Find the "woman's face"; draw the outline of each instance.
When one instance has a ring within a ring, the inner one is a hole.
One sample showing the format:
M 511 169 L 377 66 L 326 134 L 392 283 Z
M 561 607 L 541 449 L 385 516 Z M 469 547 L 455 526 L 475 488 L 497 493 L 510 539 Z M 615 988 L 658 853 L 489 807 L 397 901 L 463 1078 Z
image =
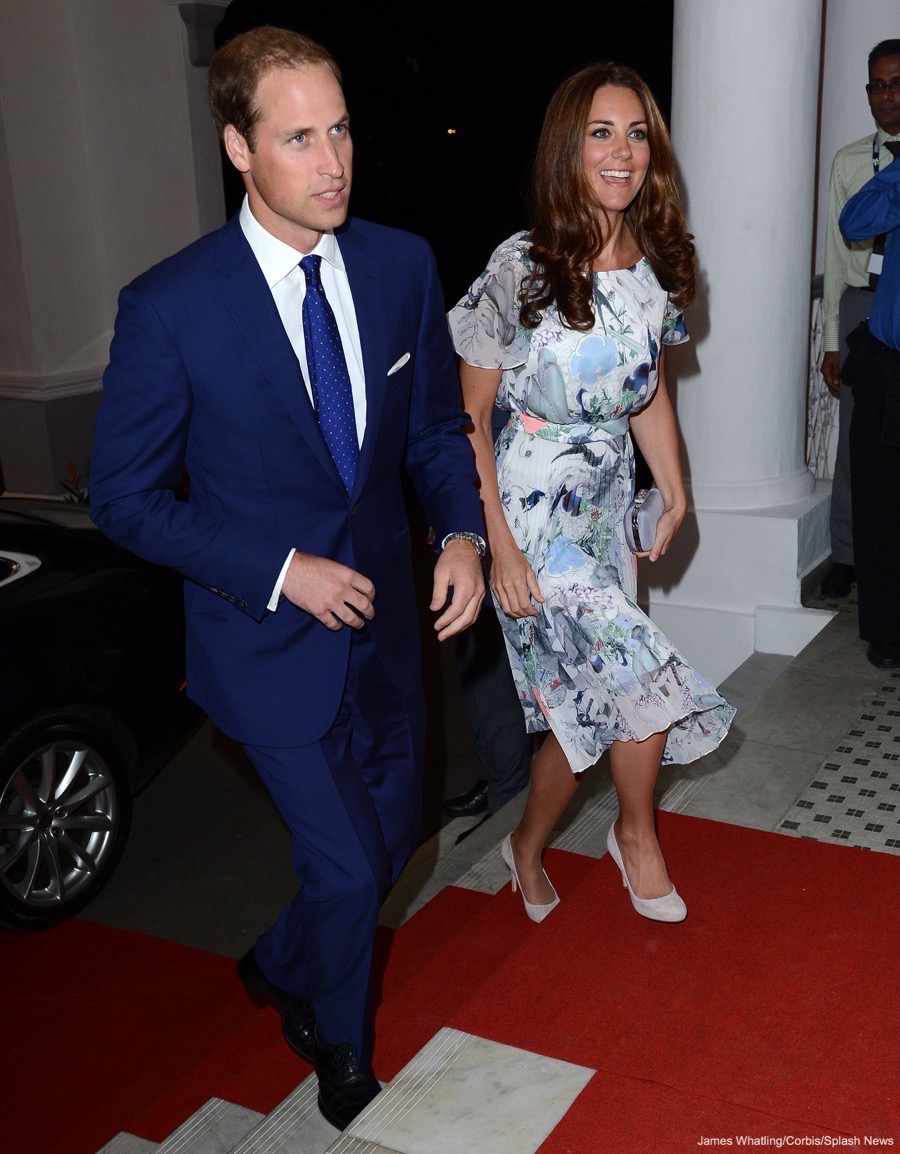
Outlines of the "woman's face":
M 594 91 L 583 148 L 584 171 L 600 204 L 610 214 L 624 213 L 640 189 L 645 179 L 651 158 L 648 137 L 648 127 L 642 102 L 636 92 L 629 88 L 605 85 Z

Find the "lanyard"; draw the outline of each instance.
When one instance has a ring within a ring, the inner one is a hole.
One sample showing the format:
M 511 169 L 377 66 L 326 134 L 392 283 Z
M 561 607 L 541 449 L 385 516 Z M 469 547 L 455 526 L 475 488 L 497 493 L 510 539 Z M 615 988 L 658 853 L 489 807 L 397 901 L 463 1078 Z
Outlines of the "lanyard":
M 876 176 L 880 170 L 880 152 L 876 133 L 873 137 L 872 148 L 872 161 L 874 173 Z

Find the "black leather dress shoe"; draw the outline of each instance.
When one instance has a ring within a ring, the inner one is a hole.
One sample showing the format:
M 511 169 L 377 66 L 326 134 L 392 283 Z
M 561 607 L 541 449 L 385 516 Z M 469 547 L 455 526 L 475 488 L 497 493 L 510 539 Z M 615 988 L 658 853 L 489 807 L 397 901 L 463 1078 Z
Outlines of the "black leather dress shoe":
M 883 669 L 892 669 L 900 667 L 900 646 L 883 646 L 870 643 L 867 648 L 867 658 L 872 665 Z
M 282 990 L 269 981 L 262 972 L 255 955 L 255 948 L 251 948 L 235 965 L 239 979 L 257 1003 L 268 1001 L 274 1004 L 281 1016 L 283 1035 L 290 1048 L 310 1064 L 315 1065 L 315 1018 L 313 1006 L 309 1000 Z
M 344 1131 L 350 1124 L 381 1091 L 381 1086 L 371 1069 L 359 1069 L 356 1046 L 350 1043 L 332 1047 L 316 1037 L 316 1071 L 318 1082 L 318 1104 L 320 1111 L 329 1123 L 339 1130 Z
M 831 569 L 822 582 L 820 591 L 822 596 L 827 597 L 843 598 L 849 595 L 855 576 L 855 570 L 854 566 L 842 563 L 834 563 Z
M 468 792 L 447 800 L 443 805 L 443 811 L 454 816 L 474 816 L 486 812 L 488 801 L 488 787 L 485 781 L 479 780 Z

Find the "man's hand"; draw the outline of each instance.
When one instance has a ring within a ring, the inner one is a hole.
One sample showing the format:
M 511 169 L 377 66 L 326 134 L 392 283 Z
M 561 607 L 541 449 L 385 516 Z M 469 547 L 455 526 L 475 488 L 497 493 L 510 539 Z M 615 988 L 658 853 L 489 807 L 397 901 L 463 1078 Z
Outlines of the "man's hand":
M 828 351 L 823 354 L 821 366 L 821 374 L 830 393 L 835 397 L 839 396 L 841 388 L 840 368 L 841 358 L 839 351 Z
M 368 578 L 346 566 L 326 558 L 298 551 L 294 553 L 282 586 L 282 594 L 295 605 L 315 617 L 328 628 L 334 631 L 340 630 L 344 624 L 358 629 L 374 617 L 375 587 Z
M 472 624 L 477 618 L 484 595 L 484 581 L 481 560 L 475 547 L 471 542 L 463 540 L 450 540 L 442 551 L 435 566 L 433 591 L 430 607 L 433 612 L 444 611 L 435 623 L 438 639 L 443 640 L 460 632 Z M 452 587 L 452 601 L 447 602 Z

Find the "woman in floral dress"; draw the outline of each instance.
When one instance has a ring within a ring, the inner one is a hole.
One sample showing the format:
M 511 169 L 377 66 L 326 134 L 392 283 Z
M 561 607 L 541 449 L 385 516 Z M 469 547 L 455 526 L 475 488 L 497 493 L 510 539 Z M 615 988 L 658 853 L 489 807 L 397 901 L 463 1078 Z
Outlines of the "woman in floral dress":
M 644 555 L 653 561 L 666 552 L 686 513 L 675 415 L 665 384 L 664 346 L 688 340 L 681 311 L 694 296 L 694 246 L 686 228 L 667 129 L 652 95 L 640 76 L 621 65 L 602 63 L 583 69 L 562 83 L 550 103 L 540 137 L 532 183 L 532 228 L 508 239 L 493 252 L 486 270 L 449 314 L 479 473 L 489 542 L 491 586 L 529 731 L 548 731 L 536 757 L 525 815 L 500 849 L 532 920 L 541 921 L 560 901 L 542 866 L 543 845 L 576 790 L 579 775 L 608 750 L 620 814 L 609 830 L 608 847 L 637 912 L 654 920 L 681 921 L 687 908 L 670 881 L 655 830 L 653 795 L 661 763 L 693 761 L 721 743 L 735 712 L 636 605 L 636 560 L 626 545 L 622 522 L 634 490 L 633 434 L 666 504 L 654 540 Z M 494 404 L 509 411 L 509 422 L 494 447 L 490 419 Z

